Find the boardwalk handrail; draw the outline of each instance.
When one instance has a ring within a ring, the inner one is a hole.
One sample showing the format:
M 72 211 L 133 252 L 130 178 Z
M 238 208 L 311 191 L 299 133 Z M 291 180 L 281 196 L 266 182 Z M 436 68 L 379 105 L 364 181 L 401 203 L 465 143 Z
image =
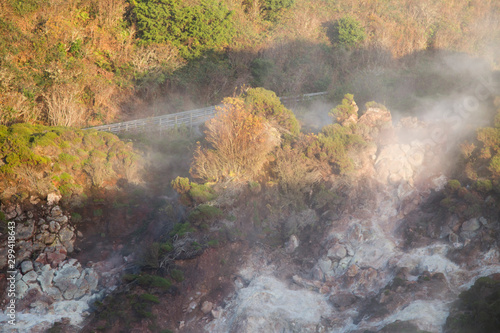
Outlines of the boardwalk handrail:
M 139 132 L 148 130 L 161 131 L 183 125 L 191 126 L 200 124 L 211 118 L 215 115 L 217 105 L 170 114 L 127 121 L 96 126 L 94 127 L 84 128 L 90 130 L 105 131 L 117 134 L 117 133 L 130 132 Z M 313 99 L 317 97 L 326 95 L 328 92 L 319 92 L 293 96 L 280 97 L 280 100 L 285 103 L 296 102 Z

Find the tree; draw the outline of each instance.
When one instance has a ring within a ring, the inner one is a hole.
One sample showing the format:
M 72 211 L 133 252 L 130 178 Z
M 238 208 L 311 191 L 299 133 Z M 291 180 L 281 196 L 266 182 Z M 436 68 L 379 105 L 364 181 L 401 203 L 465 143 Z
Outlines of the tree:
M 346 48 L 351 48 L 356 46 L 360 43 L 365 40 L 366 34 L 364 29 L 361 24 L 358 20 L 351 16 L 344 16 L 337 21 L 330 30 L 329 35 L 330 40 L 332 44 L 340 46 Z
M 358 108 L 355 102 L 352 94 L 345 94 L 341 104 L 336 106 L 335 108 L 330 111 L 329 115 L 335 118 L 338 123 L 344 125 L 350 122 L 352 123 L 356 123 L 358 118 L 357 111 L 358 113 Z
M 215 181 L 225 178 L 250 179 L 261 171 L 262 167 L 266 161 L 267 156 L 280 142 L 278 131 L 274 128 L 262 117 L 251 113 L 245 106 L 244 101 L 240 98 L 226 98 L 218 109 L 217 115 L 206 123 L 205 139 L 207 144 L 203 146 L 199 144 L 195 151 L 193 164 L 190 171 L 192 176 L 199 179 Z

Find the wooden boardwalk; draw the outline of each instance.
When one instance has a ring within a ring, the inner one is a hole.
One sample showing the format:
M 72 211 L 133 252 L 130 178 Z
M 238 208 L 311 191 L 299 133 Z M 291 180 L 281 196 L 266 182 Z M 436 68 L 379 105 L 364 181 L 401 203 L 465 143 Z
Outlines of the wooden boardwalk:
M 216 110 L 216 105 L 203 108 L 197 109 L 159 116 L 140 119 L 117 123 L 114 123 L 87 128 L 99 131 L 105 131 L 117 134 L 129 132 L 147 132 L 162 131 L 182 126 L 191 127 L 202 124 L 209 119 L 215 116 Z M 311 100 L 322 97 L 327 95 L 327 92 L 319 92 L 296 96 L 284 97 L 280 98 L 284 105 L 288 104 Z

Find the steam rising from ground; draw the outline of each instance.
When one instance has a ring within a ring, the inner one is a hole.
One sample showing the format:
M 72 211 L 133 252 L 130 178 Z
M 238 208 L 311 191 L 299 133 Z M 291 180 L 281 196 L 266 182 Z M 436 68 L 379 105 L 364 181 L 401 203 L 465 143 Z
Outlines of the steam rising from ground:
M 257 266 L 253 260 L 247 261 L 240 272 L 248 285 L 239 290 L 221 316 L 205 328 L 211 332 L 246 332 L 278 329 L 285 332 L 325 330 L 329 332 L 362 332 L 367 329 L 378 330 L 396 321 L 409 321 L 422 330 L 441 332 L 449 312 L 449 306 L 459 293 L 472 285 L 478 277 L 500 272 L 498 248 L 493 248 L 475 256 L 472 264 L 454 262 L 447 257 L 450 251 L 465 248 L 468 244 L 466 239 L 455 244 L 445 236 L 432 239 L 430 243 L 406 250 L 403 245 L 404 241 L 398 231 L 408 210 L 418 210 L 419 206 L 432 191 L 442 190 L 457 157 L 457 147 L 466 137 L 472 137 L 478 127 L 491 126 L 494 114 L 492 100 L 499 91 L 490 68 L 484 63 L 463 55 L 444 55 L 433 59 L 428 68 L 439 82 L 449 85 L 425 97 L 418 96 L 418 88 L 412 96 L 396 96 L 410 99 L 413 103 L 408 110 L 392 111 L 395 134 L 390 143 L 379 144 L 375 166 L 382 156 L 388 162 L 380 168 L 392 168 L 396 165 L 406 166 L 409 170 L 395 182 L 387 181 L 390 170 L 386 173 L 377 168 L 373 179 L 385 185 L 383 190 L 375 191 L 374 207 L 357 209 L 340 217 L 319 241 L 325 250 L 311 271 L 288 272 L 288 276 L 294 274 L 292 281 L 278 281 L 270 264 L 267 270 Z M 316 102 L 302 116 L 303 124 L 313 130 L 332 122 L 328 115 L 329 104 Z M 391 290 L 384 292 L 401 268 L 406 270 L 406 282 L 413 287 L 393 294 Z M 394 307 L 388 314 L 382 315 L 364 305 L 372 302 L 383 304 L 388 301 Z M 434 286 L 422 284 L 422 276 L 435 276 L 441 276 Z M 347 300 L 340 298 L 346 308 L 339 309 L 330 304 L 340 295 L 347 295 Z M 413 181 L 418 175 L 425 185 L 417 186 Z M 273 261 L 261 253 L 263 263 Z M 297 311 L 297 304 L 304 305 L 303 311 Z M 316 290 L 316 294 L 305 291 L 309 288 Z M 294 323 L 295 327 L 288 327 L 283 323 Z M 432 85 L 432 80 L 419 83 Z M 488 221 L 483 226 L 478 224 L 477 228 L 486 228 Z M 410 114 L 418 118 L 404 118 Z M 418 152 L 420 159 L 414 159 Z M 458 228 L 465 230 L 464 224 Z M 342 253 L 338 258 L 335 253 Z

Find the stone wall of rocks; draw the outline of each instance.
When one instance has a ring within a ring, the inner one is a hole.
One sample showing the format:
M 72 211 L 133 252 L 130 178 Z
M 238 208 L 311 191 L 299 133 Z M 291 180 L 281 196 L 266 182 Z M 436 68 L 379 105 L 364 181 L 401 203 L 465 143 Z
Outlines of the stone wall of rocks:
M 89 308 L 89 302 L 100 295 L 98 291 L 99 273 L 92 267 L 84 267 L 75 259 L 69 259 L 68 255 L 74 251 L 74 243 L 77 236 L 82 236 L 71 224 L 71 218 L 69 212 L 64 212 L 58 204 L 60 197 L 56 194 L 50 194 L 45 201 L 33 196 L 30 200 L 30 204 L 26 203 L 26 209 L 20 204 L 9 205 L 0 207 L 7 220 L 16 222 L 16 287 L 17 309 L 19 316 L 19 323 L 16 327 L 29 332 L 50 328 L 54 322 L 67 318 L 70 324 L 77 325 L 84 319 L 85 313 Z M 7 269 L 7 238 L 0 245 L 0 269 Z M 4 321 L 0 311 L 0 323 Z
M 39 209 L 23 212 L 19 204 L 13 207 L 6 208 L 6 214 L 7 220 L 16 222 L 16 262 L 21 263 L 26 260 L 34 259 L 41 264 L 49 264 L 53 267 L 57 267 L 62 261 L 66 259 L 68 253 L 73 252 L 76 235 L 75 228 L 69 224 L 70 217 L 64 214 L 59 206 L 37 207 Z M 0 269 L 5 269 L 7 256 L 3 254 L 7 252 L 6 239 L 0 246 Z M 34 214 L 34 210 L 38 216 L 37 218 Z M 32 257 L 36 254 L 36 258 Z

